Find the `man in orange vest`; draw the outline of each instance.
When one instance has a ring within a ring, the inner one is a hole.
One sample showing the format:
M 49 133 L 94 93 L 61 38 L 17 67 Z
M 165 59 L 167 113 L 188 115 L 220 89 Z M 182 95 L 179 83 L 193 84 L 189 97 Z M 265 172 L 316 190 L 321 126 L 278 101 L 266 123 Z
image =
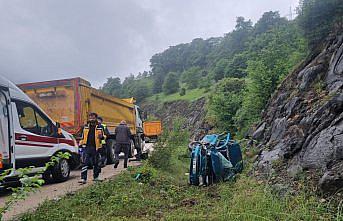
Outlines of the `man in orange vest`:
M 95 113 L 90 113 L 88 123 L 84 127 L 82 133 L 82 138 L 80 142 L 80 147 L 83 148 L 83 160 L 81 172 L 81 177 L 80 184 L 86 184 L 87 180 L 87 173 L 89 165 L 93 165 L 93 175 L 94 181 L 100 181 L 99 176 L 101 172 L 100 160 L 100 156 L 99 151 L 102 147 L 102 141 L 107 138 L 104 132 L 103 126 L 98 123 L 97 119 L 98 115 Z

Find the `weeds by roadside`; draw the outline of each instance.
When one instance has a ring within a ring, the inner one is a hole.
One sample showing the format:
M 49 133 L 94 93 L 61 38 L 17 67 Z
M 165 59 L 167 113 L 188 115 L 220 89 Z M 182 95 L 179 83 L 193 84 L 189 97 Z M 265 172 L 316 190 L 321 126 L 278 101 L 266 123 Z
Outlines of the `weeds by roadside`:
M 325 203 L 320 203 L 316 197 L 308 195 L 304 192 L 296 195 L 286 195 L 281 197 L 274 194 L 270 188 L 264 184 L 256 181 L 253 177 L 248 177 L 249 167 L 240 175 L 235 182 L 221 183 L 208 187 L 194 187 L 188 185 L 186 174 L 189 168 L 189 161 L 186 157 L 185 151 L 187 146 L 187 139 L 175 140 L 175 137 L 179 137 L 186 132 L 176 128 L 156 147 L 150 159 L 145 162 L 142 167 L 132 168 L 109 181 L 91 186 L 84 189 L 72 196 L 67 196 L 58 201 L 48 201 L 39 207 L 36 212 L 24 214 L 19 220 L 103 220 L 234 220 L 238 221 L 255 220 L 304 220 L 308 221 L 317 220 L 343 220 L 338 210 Z

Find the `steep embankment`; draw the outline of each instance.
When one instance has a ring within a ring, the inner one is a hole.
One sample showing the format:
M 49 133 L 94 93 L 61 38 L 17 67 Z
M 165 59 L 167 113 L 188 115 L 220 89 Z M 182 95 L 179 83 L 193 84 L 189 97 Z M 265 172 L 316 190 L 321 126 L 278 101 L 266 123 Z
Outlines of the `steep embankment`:
M 206 113 L 205 106 L 206 102 L 206 98 L 203 97 L 193 101 L 180 100 L 168 102 L 160 103 L 149 101 L 151 102 L 145 102 L 141 105 L 144 110 L 147 111 L 149 116 L 153 116 L 154 118 L 161 119 L 164 127 L 171 128 L 173 120 L 180 118 L 185 119 L 183 127 L 189 129 L 193 135 L 197 134 L 199 128 L 203 127 Z
M 270 100 L 265 110 L 262 114 L 262 121 L 255 132 L 253 136 L 263 144 L 263 149 L 256 164 L 260 171 L 270 174 L 277 170 L 276 165 L 282 164 L 282 172 L 287 171 L 286 177 L 295 177 L 305 171 L 315 171 L 313 178 L 324 192 L 333 192 L 343 188 L 343 35 L 330 39 L 320 52 L 312 55 L 295 71 L 287 77 L 274 95 Z

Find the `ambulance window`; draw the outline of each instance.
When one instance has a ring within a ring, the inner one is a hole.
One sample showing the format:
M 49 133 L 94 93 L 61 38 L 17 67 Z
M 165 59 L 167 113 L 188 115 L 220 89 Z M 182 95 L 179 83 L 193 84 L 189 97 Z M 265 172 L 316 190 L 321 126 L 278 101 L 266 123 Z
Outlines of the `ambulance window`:
M 17 101 L 16 102 L 16 103 L 18 114 L 20 124 L 22 128 L 23 129 L 30 132 L 38 135 L 47 136 L 54 136 L 55 132 L 54 127 L 51 121 L 46 118 L 40 111 L 31 105 L 23 102 Z
M 42 116 L 37 110 L 36 113 L 37 123 L 38 131 L 39 135 L 46 136 L 52 136 L 54 135 L 54 131 L 53 124 L 47 119 L 43 117 Z
M 35 113 L 34 109 L 30 106 L 20 102 L 21 103 L 16 103 L 18 112 L 19 120 L 21 127 L 25 130 L 29 131 L 29 132 L 37 134 L 37 125 L 36 120 Z

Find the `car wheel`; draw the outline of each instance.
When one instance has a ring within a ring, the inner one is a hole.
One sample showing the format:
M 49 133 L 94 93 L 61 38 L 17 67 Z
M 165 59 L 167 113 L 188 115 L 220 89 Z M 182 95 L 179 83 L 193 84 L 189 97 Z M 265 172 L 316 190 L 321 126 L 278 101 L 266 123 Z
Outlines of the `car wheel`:
M 70 166 L 67 160 L 65 159 L 60 159 L 60 161 L 53 167 L 52 172 L 52 176 L 54 181 L 57 182 L 62 182 L 68 180 L 70 173 Z
M 42 178 L 45 182 L 47 184 L 52 182 L 51 171 L 49 170 L 47 170 L 42 174 Z

